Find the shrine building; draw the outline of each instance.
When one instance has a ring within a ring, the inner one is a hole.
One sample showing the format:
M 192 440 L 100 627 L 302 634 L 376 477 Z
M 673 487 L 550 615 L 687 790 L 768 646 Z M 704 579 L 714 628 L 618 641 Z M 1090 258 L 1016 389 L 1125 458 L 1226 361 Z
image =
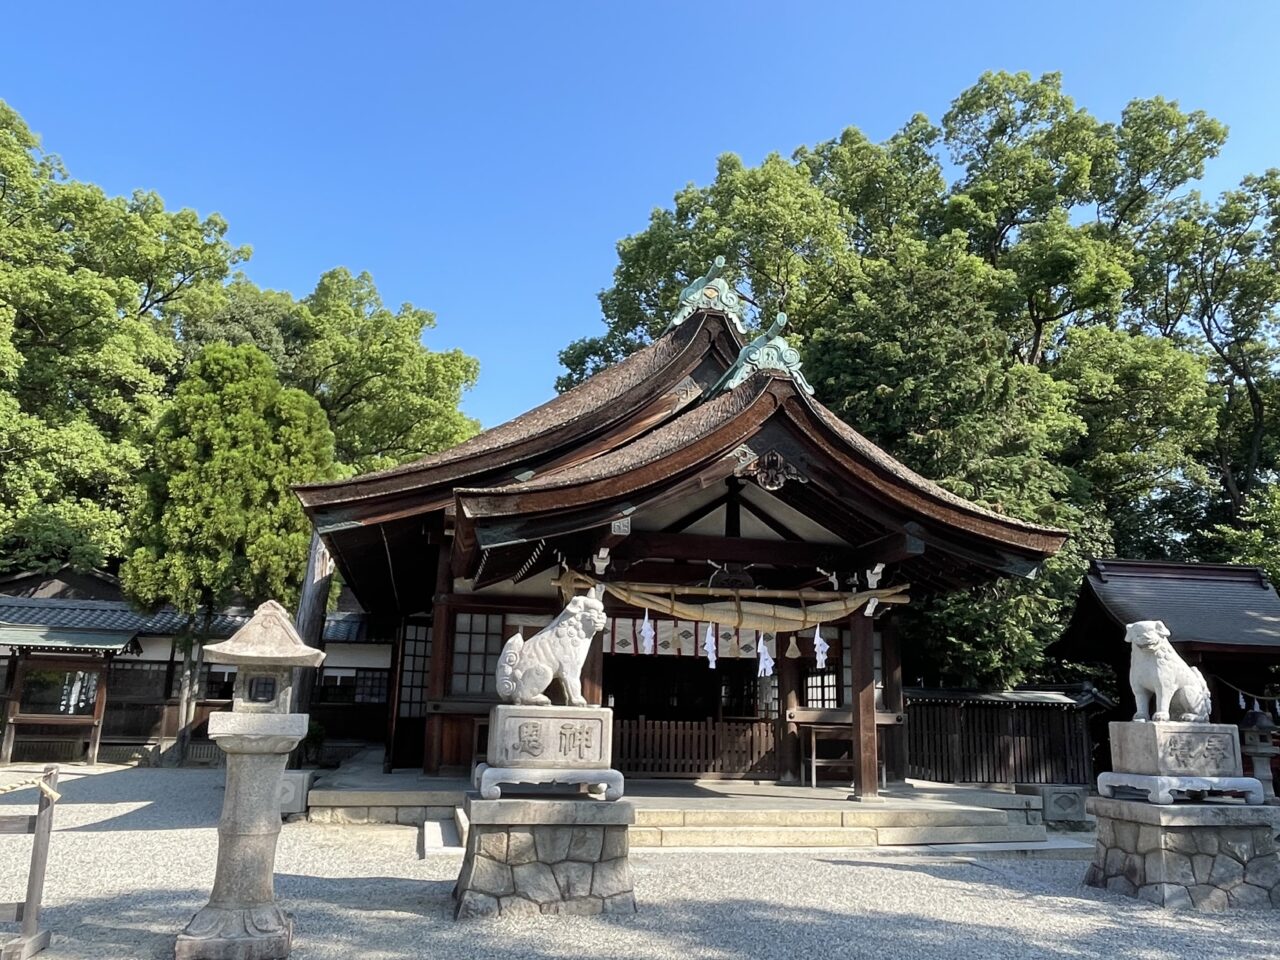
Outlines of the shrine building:
M 583 688 L 588 701 L 614 709 L 614 762 L 625 774 L 648 777 L 732 777 L 792 781 L 801 777 L 805 725 L 820 725 L 844 738 L 844 774 L 862 794 L 874 794 L 879 780 L 905 777 L 902 679 L 894 610 L 929 594 L 963 589 L 1002 576 L 1029 576 L 1064 543 L 1065 532 L 1001 515 L 947 492 L 876 447 L 815 399 L 796 352 L 783 338 L 784 315 L 753 340 L 743 324 L 740 296 L 719 276 L 721 263 L 683 292 L 679 308 L 658 339 L 544 405 L 449 449 L 406 465 L 341 481 L 300 487 L 297 494 L 343 578 L 368 614 L 393 634 L 385 766 L 465 774 L 483 751 L 488 711 L 496 701 L 494 667 L 505 639 L 519 631 L 528 637 L 550 621 L 571 594 L 600 583 L 609 620 L 586 663 Z

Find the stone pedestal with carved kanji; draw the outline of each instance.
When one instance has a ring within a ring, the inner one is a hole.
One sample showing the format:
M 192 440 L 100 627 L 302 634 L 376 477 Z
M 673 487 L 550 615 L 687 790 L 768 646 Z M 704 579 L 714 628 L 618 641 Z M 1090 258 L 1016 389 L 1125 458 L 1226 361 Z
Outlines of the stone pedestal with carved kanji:
M 589 793 L 615 800 L 623 795 L 624 779 L 620 772 L 611 768 L 613 716 L 609 708 L 503 704 L 491 709 L 486 763 L 478 764 L 472 780 L 485 800 L 495 800 L 502 796 L 502 785 L 527 785 L 552 788 L 563 787 L 567 793 L 577 794 L 584 785 Z

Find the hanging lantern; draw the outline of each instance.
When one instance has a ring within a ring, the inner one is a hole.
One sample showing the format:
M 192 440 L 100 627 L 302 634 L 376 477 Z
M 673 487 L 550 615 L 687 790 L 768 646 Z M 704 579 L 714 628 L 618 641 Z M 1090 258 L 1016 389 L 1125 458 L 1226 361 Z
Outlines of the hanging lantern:
M 639 631 L 642 653 L 649 655 L 654 653 L 655 645 L 655 630 L 652 621 L 650 620 L 648 608 L 646 608 L 643 620 Z
M 713 669 L 716 667 L 717 651 L 717 643 L 716 632 L 712 624 L 708 623 L 703 642 L 703 649 L 709 663 L 709 667 Z
M 821 670 L 826 668 L 829 645 L 822 636 L 820 626 L 815 626 L 814 639 L 814 648 L 816 664 L 817 669 Z
M 772 677 L 774 669 L 774 661 L 767 648 L 767 642 L 763 635 L 757 630 L 756 637 L 756 643 L 758 659 L 758 677 Z
M 791 634 L 789 640 L 788 647 L 784 655 L 790 659 L 800 658 L 802 655 L 800 651 L 794 634 Z

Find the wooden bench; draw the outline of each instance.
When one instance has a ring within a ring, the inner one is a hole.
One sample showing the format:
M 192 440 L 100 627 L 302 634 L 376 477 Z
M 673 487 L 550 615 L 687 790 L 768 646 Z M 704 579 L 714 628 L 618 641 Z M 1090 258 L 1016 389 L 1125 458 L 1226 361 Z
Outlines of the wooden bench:
M 847 767 L 852 770 L 857 762 L 852 737 L 852 715 L 850 711 L 826 708 L 794 708 L 787 711 L 786 719 L 801 729 L 801 784 L 804 785 L 806 765 L 809 772 L 809 785 L 816 787 L 818 783 L 818 768 L 823 767 Z M 840 757 L 818 757 L 818 742 L 844 741 L 849 747 L 849 753 Z M 900 725 L 905 722 L 905 714 L 876 711 L 876 728 Z M 877 757 L 878 776 L 881 786 L 885 786 L 887 773 L 883 757 Z M 807 761 L 805 747 L 806 738 L 808 742 Z
M 54 806 L 57 801 L 58 766 L 51 765 L 46 767 L 37 784 L 40 789 L 36 815 L 0 815 L 0 834 L 34 834 L 25 900 L 12 902 L 0 902 L 0 922 L 21 924 L 19 937 L 0 943 L 0 960 L 26 960 L 48 947 L 51 932 L 39 930 L 39 920 L 49 848 Z

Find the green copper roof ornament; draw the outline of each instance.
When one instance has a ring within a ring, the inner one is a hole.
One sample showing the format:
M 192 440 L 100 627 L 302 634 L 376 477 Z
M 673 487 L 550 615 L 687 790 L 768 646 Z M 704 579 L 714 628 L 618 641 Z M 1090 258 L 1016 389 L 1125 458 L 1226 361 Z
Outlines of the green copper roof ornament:
M 712 266 L 705 275 L 689 284 L 681 293 L 679 306 L 664 332 L 674 329 L 699 310 L 712 310 L 726 314 L 740 334 L 746 335 L 741 314 L 743 307 L 742 296 L 722 277 L 726 262 L 724 256 L 717 256 Z
M 735 388 L 757 371 L 773 371 L 786 375 L 811 396 L 815 392 L 802 373 L 800 354 L 780 335 L 787 322 L 786 313 L 779 312 L 775 320 L 768 329 L 744 347 L 735 363 L 728 369 L 717 384 L 708 393 L 709 397 Z

